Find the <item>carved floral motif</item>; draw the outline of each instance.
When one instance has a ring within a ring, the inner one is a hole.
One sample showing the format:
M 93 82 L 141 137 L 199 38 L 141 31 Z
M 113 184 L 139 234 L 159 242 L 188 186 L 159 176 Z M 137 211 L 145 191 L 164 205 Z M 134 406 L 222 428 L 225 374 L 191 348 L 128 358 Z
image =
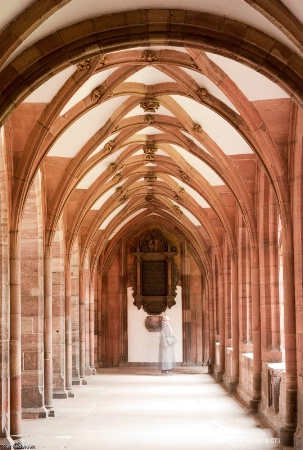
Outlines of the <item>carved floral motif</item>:
M 208 97 L 208 91 L 204 88 L 200 88 L 197 92 L 199 96 L 203 99 Z
M 193 130 L 196 132 L 201 133 L 202 131 L 202 126 L 200 124 L 196 123 L 195 123 L 193 127 Z
M 162 230 L 156 229 L 152 229 L 154 230 L 149 230 L 145 232 L 141 238 L 139 243 L 139 247 L 141 252 L 160 252 L 167 251 L 168 249 L 168 244 L 167 240 L 161 231 Z
M 156 200 L 154 199 L 156 199 L 154 195 L 150 194 L 148 195 L 146 195 L 145 198 L 146 202 L 151 202 Z
M 177 215 L 181 216 L 183 213 L 179 206 L 177 205 L 173 205 L 173 209 L 176 215 Z
M 149 124 L 151 124 L 155 123 L 155 120 L 153 116 L 149 114 L 145 117 L 145 120 L 144 121 Z
M 77 70 L 79 71 L 86 70 L 90 68 L 90 59 L 87 59 L 77 64 Z
M 184 171 L 180 170 L 179 172 L 181 177 L 185 182 L 189 182 L 189 177 Z
M 99 87 L 93 90 L 91 94 L 91 98 L 94 102 L 94 100 L 99 100 L 102 96 L 103 90 L 104 92 L 104 88 L 103 86 L 99 86 Z
M 122 174 L 120 173 L 118 173 L 114 175 L 113 180 L 115 182 L 121 181 L 120 180 L 122 176 Z
M 144 111 L 150 113 L 150 112 L 155 113 L 157 109 L 158 110 L 160 106 L 160 102 L 156 99 L 145 99 L 141 101 L 140 106 Z
M 115 142 L 112 140 L 108 141 L 104 146 L 104 149 L 105 151 L 110 153 L 113 149 L 115 145 Z
M 151 51 L 147 51 L 143 53 L 141 57 L 142 60 L 149 62 L 157 61 L 158 59 L 156 55 L 156 54 Z
M 157 180 L 157 176 L 155 175 L 148 175 L 144 177 L 145 181 L 150 182 L 148 183 L 156 182 Z

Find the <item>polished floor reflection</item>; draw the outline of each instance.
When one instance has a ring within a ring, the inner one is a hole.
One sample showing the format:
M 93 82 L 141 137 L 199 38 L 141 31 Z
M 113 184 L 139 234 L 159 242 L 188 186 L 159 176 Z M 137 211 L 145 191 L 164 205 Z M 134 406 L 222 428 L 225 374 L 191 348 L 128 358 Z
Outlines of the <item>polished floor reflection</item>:
M 111 450 L 202 450 L 250 450 L 281 449 L 276 438 L 270 430 L 262 427 L 256 417 L 252 416 L 240 405 L 209 375 L 197 368 L 177 368 L 173 376 L 161 376 L 157 369 L 129 367 L 125 368 L 99 369 L 97 375 L 89 377 L 87 386 L 75 386 L 74 391 L 75 397 L 64 400 L 54 400 L 56 414 L 55 418 L 23 421 L 24 438 L 27 445 L 34 445 L 38 450 L 63 449 L 78 450 L 82 449 Z

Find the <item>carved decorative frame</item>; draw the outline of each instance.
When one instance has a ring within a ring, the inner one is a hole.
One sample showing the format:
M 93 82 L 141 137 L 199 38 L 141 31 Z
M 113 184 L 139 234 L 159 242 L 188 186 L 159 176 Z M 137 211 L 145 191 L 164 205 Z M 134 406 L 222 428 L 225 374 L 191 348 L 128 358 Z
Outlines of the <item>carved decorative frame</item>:
M 135 258 L 129 273 L 129 279 L 133 289 L 134 305 L 140 310 L 142 306 L 144 311 L 151 315 L 158 315 L 164 312 L 167 308 L 170 308 L 176 304 L 175 300 L 177 284 L 179 280 L 179 273 L 177 265 L 174 258 L 177 254 L 177 249 L 173 247 L 160 230 L 156 228 L 143 233 L 137 243 L 137 247 L 131 252 Z M 161 292 L 161 295 L 157 295 L 157 288 L 156 295 L 143 295 L 145 290 L 142 279 L 142 274 L 145 262 L 158 263 L 162 268 L 165 264 L 165 270 L 162 274 L 162 277 L 165 272 L 166 281 L 165 292 Z

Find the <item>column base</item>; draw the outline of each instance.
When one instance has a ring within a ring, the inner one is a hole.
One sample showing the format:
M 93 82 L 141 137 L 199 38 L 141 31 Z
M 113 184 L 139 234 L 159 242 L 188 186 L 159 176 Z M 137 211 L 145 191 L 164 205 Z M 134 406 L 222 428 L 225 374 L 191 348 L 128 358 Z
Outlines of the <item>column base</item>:
M 298 427 L 296 432 L 294 436 L 294 447 L 298 450 L 303 450 L 303 429 Z
M 55 412 L 53 408 L 51 409 L 49 409 L 47 410 L 48 414 L 48 418 L 56 417 L 55 416 Z
M 259 403 L 260 405 L 260 400 L 258 399 L 253 399 L 249 401 L 249 411 L 251 414 L 255 414 L 258 413 Z
M 32 408 L 22 408 L 22 419 L 31 419 L 46 418 L 48 417 L 48 413 L 47 409 L 43 406 L 44 407 Z
M 67 390 L 67 394 L 68 398 L 74 398 L 74 392 L 73 394 L 72 390 Z
M 61 390 L 54 390 L 53 393 L 53 399 L 66 399 L 68 397 L 67 392 L 63 389 Z
M 23 443 L 24 437 L 21 433 L 20 435 L 11 435 L 11 437 L 14 442 L 15 445 L 17 441 L 19 443 L 21 444 Z M 12 448 L 14 448 L 13 446 Z
M 13 447 L 15 442 L 14 441 L 10 436 L 0 436 L 0 449 L 9 449 L 9 448 L 13 449 L 15 447 Z
M 237 392 L 238 381 L 233 381 L 235 382 L 230 382 L 228 386 L 228 389 L 229 393 L 233 394 Z
M 91 366 L 91 369 L 92 373 L 90 374 L 95 375 L 96 375 L 96 368 L 93 366 Z
M 75 376 L 72 380 L 72 385 L 81 385 L 81 381 L 80 378 L 76 377 Z
M 215 377 L 217 382 L 222 382 L 223 380 L 224 371 L 219 371 L 215 373 Z
M 85 375 L 87 376 L 91 376 L 92 374 L 92 368 L 90 367 L 86 367 L 85 371 Z
M 296 430 L 292 427 L 282 427 L 281 426 L 279 435 L 280 437 L 280 445 L 283 446 L 293 446 L 294 442 L 294 435 Z
M 81 385 L 87 385 L 88 384 L 86 379 L 82 378 L 81 378 L 80 382 L 81 380 Z

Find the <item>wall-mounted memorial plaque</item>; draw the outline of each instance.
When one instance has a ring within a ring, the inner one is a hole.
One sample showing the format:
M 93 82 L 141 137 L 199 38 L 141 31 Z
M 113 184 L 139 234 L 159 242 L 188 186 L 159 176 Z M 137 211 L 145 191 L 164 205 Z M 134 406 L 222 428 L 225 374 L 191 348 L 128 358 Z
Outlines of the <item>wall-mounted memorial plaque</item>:
M 179 277 L 179 272 L 174 259 L 177 253 L 176 248 L 171 245 L 161 231 L 157 228 L 144 232 L 141 236 L 132 252 L 134 257 L 134 261 L 129 274 L 129 278 L 133 288 L 134 305 L 139 309 L 143 308 L 148 314 L 155 315 L 160 314 L 175 304 L 176 288 Z
M 166 260 L 142 260 L 141 265 L 141 276 L 142 296 L 167 296 L 167 264 Z

